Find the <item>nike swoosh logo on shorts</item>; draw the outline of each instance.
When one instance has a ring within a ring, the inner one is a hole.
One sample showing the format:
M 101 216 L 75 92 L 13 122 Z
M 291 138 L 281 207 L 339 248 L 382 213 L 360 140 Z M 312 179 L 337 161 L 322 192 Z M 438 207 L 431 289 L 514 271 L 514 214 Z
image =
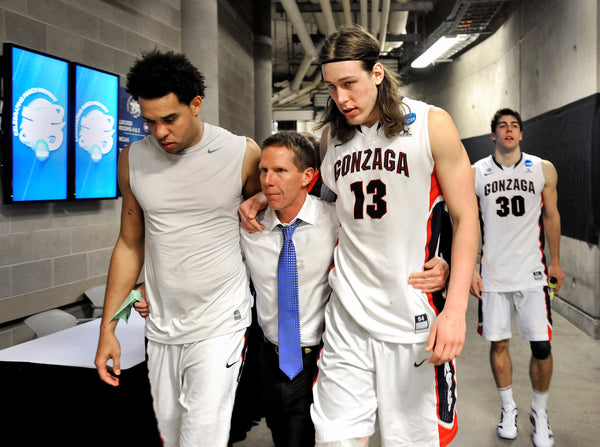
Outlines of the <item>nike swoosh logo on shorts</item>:
M 240 361 L 238 360 L 230 364 L 228 363 L 226 363 L 226 368 L 230 368 L 231 367 Z
M 421 366 L 426 360 L 425 358 L 424 360 L 423 360 L 420 362 L 419 363 L 415 362 L 414 362 L 413 366 L 417 368 Z

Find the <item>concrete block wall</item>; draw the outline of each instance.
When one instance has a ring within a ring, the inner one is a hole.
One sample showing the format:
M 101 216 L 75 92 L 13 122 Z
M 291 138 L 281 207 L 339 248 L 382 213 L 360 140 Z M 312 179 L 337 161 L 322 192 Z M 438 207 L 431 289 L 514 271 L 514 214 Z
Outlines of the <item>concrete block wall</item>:
M 22 319 L 30 314 L 80 301 L 85 289 L 105 282 L 110 256 L 119 231 L 120 199 L 77 203 L 48 203 L 0 205 L 0 349 L 25 341 L 33 336 L 32 332 L 22 325 Z M 123 86 L 125 74 L 141 51 L 154 48 L 181 51 L 181 25 L 180 4 L 179 0 L 133 0 L 125 2 L 113 0 L 0 0 L 0 42 L 10 42 L 119 74 Z
M 512 107 L 518 109 L 525 121 L 600 92 L 600 0 L 532 0 L 519 3 L 506 22 L 489 38 L 451 63 L 437 65 L 426 82 L 410 84 L 403 90 L 406 95 L 427 101 L 445 109 L 452 115 L 462 138 L 479 137 L 490 133 L 489 123 L 495 111 L 502 107 Z M 563 288 L 553 302 L 553 308 L 590 335 L 600 339 L 600 285 L 598 278 L 600 271 L 600 246 L 563 236 L 561 240 L 561 263 L 567 276 Z M 581 173 L 568 170 L 559 172 L 559 197 L 561 184 L 575 182 Z M 578 151 L 578 147 L 565 147 L 564 151 Z M 523 136 L 527 140 L 527 128 Z M 494 149 L 490 141 L 490 153 Z M 571 217 L 563 214 L 563 220 Z

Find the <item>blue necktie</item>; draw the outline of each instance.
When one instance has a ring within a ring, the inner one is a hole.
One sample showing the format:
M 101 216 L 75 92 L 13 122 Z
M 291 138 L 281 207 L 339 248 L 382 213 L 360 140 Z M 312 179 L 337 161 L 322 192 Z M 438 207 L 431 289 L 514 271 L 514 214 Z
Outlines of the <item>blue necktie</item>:
M 278 267 L 278 344 L 280 369 L 292 380 L 302 370 L 302 356 L 300 340 L 299 308 L 298 297 L 298 280 L 295 248 L 291 237 L 300 221 L 298 218 L 294 223 L 286 227 L 279 225 L 283 234 L 283 245 L 280 253 Z

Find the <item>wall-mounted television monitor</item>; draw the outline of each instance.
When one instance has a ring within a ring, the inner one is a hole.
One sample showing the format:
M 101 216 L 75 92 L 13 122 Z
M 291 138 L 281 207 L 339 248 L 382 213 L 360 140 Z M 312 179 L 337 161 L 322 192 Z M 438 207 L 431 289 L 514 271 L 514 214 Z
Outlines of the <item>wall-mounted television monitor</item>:
M 72 67 L 73 91 L 73 106 L 74 178 L 74 199 L 84 199 L 117 198 L 117 161 L 118 157 L 117 140 L 119 93 L 119 77 L 115 74 L 96 69 L 79 64 L 73 63 Z
M 5 203 L 54 200 L 66 200 L 68 196 L 68 143 L 70 139 L 69 112 L 69 61 L 8 43 L 3 44 L 4 65 L 4 95 L 2 121 L 4 136 L 2 147 L 4 174 L 3 190 Z

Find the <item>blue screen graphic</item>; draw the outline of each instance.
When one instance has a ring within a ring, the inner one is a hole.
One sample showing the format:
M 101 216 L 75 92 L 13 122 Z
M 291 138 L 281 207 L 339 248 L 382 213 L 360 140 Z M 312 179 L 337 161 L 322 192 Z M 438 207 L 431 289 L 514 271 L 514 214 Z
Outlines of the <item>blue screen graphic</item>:
M 82 66 L 76 65 L 75 74 L 75 198 L 79 199 L 88 198 L 108 198 L 117 196 L 117 161 L 118 155 L 117 146 L 118 90 L 118 76 Z
M 12 158 L 13 178 L 12 201 L 60 200 L 67 198 L 67 149 L 69 137 L 68 113 L 69 71 L 68 62 L 15 47 L 12 47 Z

